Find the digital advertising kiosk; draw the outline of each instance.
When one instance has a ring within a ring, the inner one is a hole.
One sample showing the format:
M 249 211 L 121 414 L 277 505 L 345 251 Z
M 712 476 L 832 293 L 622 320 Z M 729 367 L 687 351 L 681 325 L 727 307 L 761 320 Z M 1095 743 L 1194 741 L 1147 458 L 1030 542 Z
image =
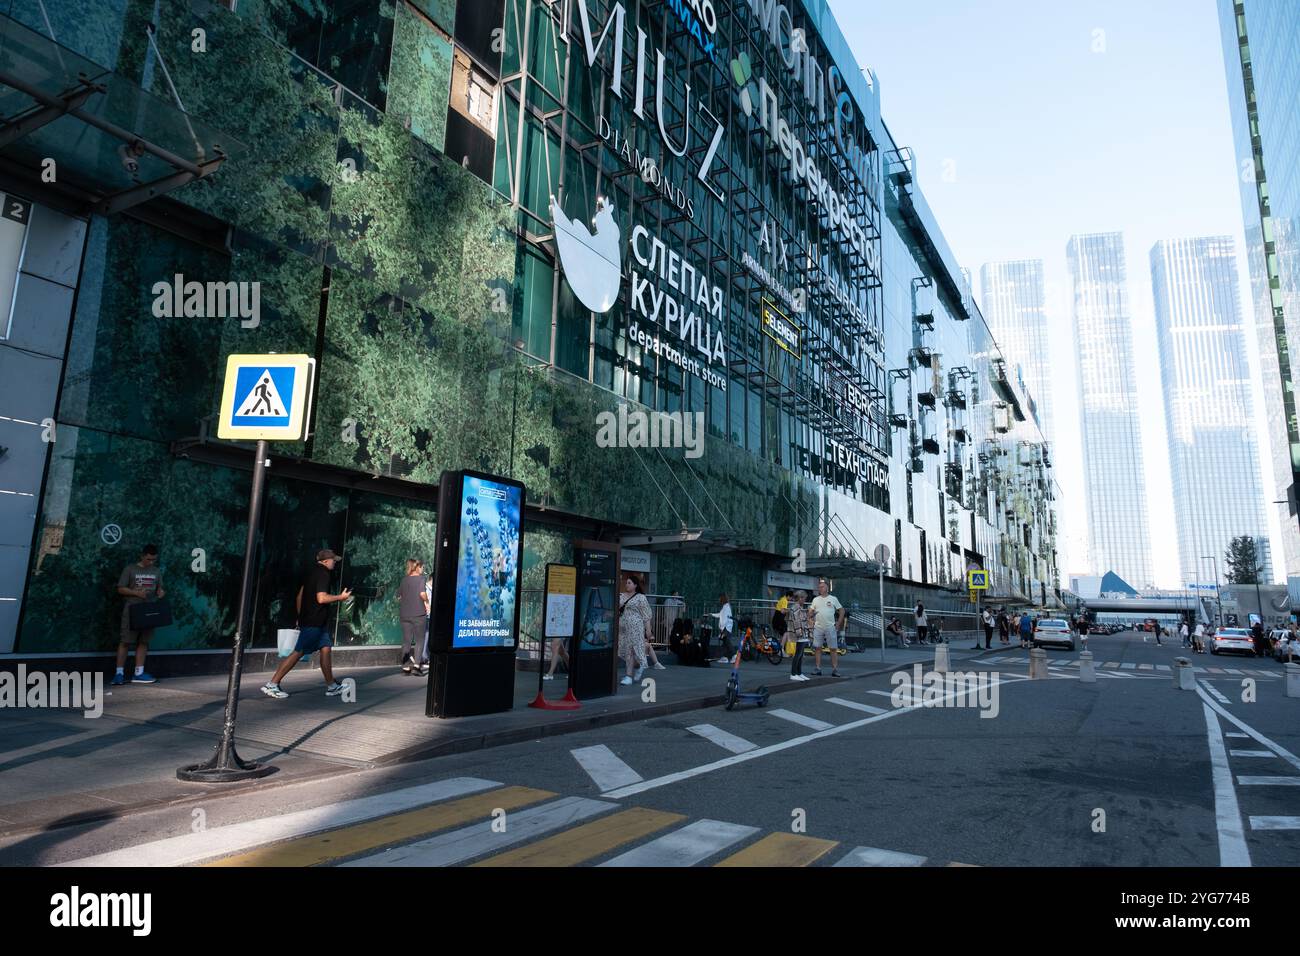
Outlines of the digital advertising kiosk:
M 519 481 L 472 471 L 443 472 L 440 480 L 429 647 L 431 664 L 426 696 L 426 716 L 451 717 L 503 712 L 513 707 L 516 650 L 520 612 L 520 583 L 523 557 L 522 518 L 526 489 Z

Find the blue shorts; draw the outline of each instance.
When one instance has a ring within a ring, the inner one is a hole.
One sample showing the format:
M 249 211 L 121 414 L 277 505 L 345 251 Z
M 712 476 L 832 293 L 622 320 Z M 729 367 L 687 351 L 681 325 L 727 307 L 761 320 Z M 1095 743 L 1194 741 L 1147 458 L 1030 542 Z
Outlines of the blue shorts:
M 295 646 L 295 652 L 305 655 L 313 653 L 324 647 L 331 647 L 333 642 L 330 632 L 326 629 L 321 627 L 305 627 L 300 629 L 299 637 Z

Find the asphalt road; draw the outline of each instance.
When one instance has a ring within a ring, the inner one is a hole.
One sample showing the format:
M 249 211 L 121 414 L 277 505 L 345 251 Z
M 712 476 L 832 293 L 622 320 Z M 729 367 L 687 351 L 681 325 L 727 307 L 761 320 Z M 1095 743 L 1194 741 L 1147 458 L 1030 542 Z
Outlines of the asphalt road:
M 1082 683 L 1074 652 L 1048 650 L 1053 679 L 1028 681 L 1026 651 L 1002 647 L 961 666 L 987 677 L 985 707 L 956 706 L 896 707 L 888 675 L 780 695 L 767 706 L 699 711 L 267 791 L 137 814 L 119 820 L 11 840 L 0 848 L 0 861 L 29 865 L 81 860 L 125 848 L 129 855 L 94 862 L 181 863 L 239 853 L 234 862 L 410 864 L 483 860 L 585 864 L 673 860 L 799 863 L 871 862 L 1031 866 L 1300 866 L 1300 698 L 1286 699 L 1282 665 L 1261 658 L 1194 656 L 1200 691 L 1178 691 L 1169 668 L 1187 652 L 1174 641 L 1161 647 L 1128 633 L 1089 640 L 1100 678 Z M 786 680 L 787 668 L 746 663 L 743 683 Z M 566 799 L 573 816 L 556 823 L 545 801 Z M 489 832 L 492 810 L 500 811 L 500 832 Z M 478 787 L 444 794 L 436 788 Z

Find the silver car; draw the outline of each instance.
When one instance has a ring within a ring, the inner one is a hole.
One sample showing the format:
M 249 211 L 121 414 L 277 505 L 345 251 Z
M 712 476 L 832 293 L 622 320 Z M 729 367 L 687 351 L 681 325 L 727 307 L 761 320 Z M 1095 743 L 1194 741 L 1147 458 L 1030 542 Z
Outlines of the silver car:
M 1044 619 L 1038 621 L 1032 639 L 1033 646 L 1054 645 L 1061 645 L 1071 651 L 1075 650 L 1075 637 L 1067 621 L 1059 619 Z
M 1259 653 L 1256 648 L 1254 639 L 1246 628 L 1232 627 L 1222 627 L 1216 630 L 1210 641 L 1210 652 L 1215 655 L 1222 653 L 1244 653 L 1254 656 Z

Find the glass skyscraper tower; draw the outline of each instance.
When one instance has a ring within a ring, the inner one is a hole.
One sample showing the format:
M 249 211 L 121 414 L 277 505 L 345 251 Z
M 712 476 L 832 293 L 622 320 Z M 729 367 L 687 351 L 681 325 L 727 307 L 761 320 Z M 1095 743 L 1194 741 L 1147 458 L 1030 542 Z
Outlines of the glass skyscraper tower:
M 1234 239 L 1230 235 L 1159 241 L 1150 249 L 1150 260 L 1182 581 L 1208 580 L 1210 562 L 1201 559 L 1213 554 L 1222 566 L 1230 539 L 1243 534 L 1267 541 L 1259 456 L 1255 438 L 1244 330 L 1240 313 Z M 1273 580 L 1269 551 L 1261 549 L 1263 583 Z
M 1054 440 L 1050 361 L 1042 260 L 1015 260 L 987 263 L 982 266 L 980 274 L 984 313 L 991 330 L 1007 356 L 1021 367 L 1033 401 L 1042 433 L 1049 442 Z
M 1153 584 L 1142 446 L 1137 406 L 1136 375 L 1158 373 L 1154 365 L 1139 370 L 1134 364 L 1123 238 L 1120 232 L 1072 236 L 1067 245 L 1067 258 L 1072 280 L 1074 334 L 1078 367 L 1080 423 L 1086 496 L 1090 557 L 1095 573 L 1114 572 L 1138 589 Z
M 1279 502 L 1284 566 L 1288 576 L 1300 575 L 1300 519 L 1297 512 L 1297 483 L 1300 479 L 1300 434 L 1295 407 L 1296 349 L 1300 348 L 1300 108 L 1300 7 L 1292 0 L 1218 0 L 1243 211 L 1255 322 L 1259 334 L 1264 413 L 1270 438 L 1273 481 L 1271 499 Z

